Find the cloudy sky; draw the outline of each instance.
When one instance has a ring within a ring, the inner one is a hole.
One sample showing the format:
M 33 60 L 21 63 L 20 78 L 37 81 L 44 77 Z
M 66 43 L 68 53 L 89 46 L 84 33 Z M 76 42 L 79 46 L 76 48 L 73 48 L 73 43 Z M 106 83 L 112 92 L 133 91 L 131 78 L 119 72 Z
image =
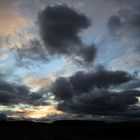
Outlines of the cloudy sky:
M 42 119 L 44 120 L 64 117 L 77 119 L 82 117 L 85 119 L 97 118 L 94 116 L 103 116 L 140 117 L 140 78 L 139 74 L 140 70 L 140 11 L 140 4 L 139 0 L 64 0 L 0 0 L 0 74 L 0 116 L 4 115 L 16 119 Z

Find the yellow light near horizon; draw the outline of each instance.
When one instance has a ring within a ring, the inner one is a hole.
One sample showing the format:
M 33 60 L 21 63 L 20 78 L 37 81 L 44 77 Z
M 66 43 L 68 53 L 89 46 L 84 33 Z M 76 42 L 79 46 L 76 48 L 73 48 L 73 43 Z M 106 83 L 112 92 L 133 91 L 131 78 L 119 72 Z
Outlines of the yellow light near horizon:
M 52 115 L 56 115 L 63 114 L 63 112 L 56 109 L 55 104 L 53 107 L 53 105 L 37 106 L 32 106 L 21 104 L 19 105 L 11 106 L 11 107 L 0 105 L 0 111 L 10 111 L 13 113 L 9 114 L 8 113 L 8 117 L 10 117 L 16 119 L 35 119 L 46 118 Z
M 56 107 L 50 106 L 42 106 L 38 107 L 38 109 L 34 109 L 27 111 L 25 115 L 24 116 L 25 118 L 32 119 L 37 119 L 45 117 L 48 118 L 46 117 L 52 115 L 57 114 L 61 114 L 63 113 L 55 108 Z

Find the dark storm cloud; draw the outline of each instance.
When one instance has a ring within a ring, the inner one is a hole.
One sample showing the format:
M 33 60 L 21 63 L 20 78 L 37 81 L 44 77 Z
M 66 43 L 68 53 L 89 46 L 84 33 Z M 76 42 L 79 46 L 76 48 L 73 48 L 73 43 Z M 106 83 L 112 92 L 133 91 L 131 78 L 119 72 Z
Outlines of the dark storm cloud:
M 78 72 L 74 75 L 69 78 L 69 80 L 74 87 L 75 89 L 79 89 L 81 91 L 86 91 L 90 89 L 90 87 L 94 87 L 92 86 L 99 88 L 107 88 L 114 85 L 115 87 L 115 85 L 119 85 L 123 83 L 127 82 L 133 79 L 133 76 L 132 76 L 126 72 L 124 71 L 110 71 L 105 69 L 101 66 L 99 66 L 96 70 L 95 72 Z
M 56 97 L 60 99 L 64 99 L 71 98 L 73 94 L 79 95 L 82 92 L 87 92 L 95 88 L 100 88 L 98 89 L 104 88 L 108 88 L 111 86 L 115 86 L 120 85 L 127 82 L 132 80 L 133 78 L 133 76 L 132 76 L 126 72 L 122 71 L 110 71 L 106 70 L 102 67 L 98 67 L 96 71 L 97 72 L 87 72 L 87 73 L 83 71 L 78 72 L 72 76 L 68 78 L 64 78 L 62 77 L 56 80 L 52 88 L 52 92 L 54 93 Z
M 98 67 L 96 71 L 94 72 L 78 72 L 74 75 L 70 77 L 66 78 L 62 77 L 56 80 L 53 85 L 52 88 L 52 92 L 55 96 L 57 101 L 59 101 L 58 108 L 58 109 L 62 110 L 66 112 L 85 114 L 90 114 L 107 115 L 112 114 L 118 112 L 124 111 L 128 109 L 129 105 L 133 105 L 137 103 L 138 101 L 136 97 L 136 96 L 140 96 L 140 92 L 135 90 L 125 90 L 120 92 L 110 91 L 108 87 L 120 85 L 129 81 L 133 80 L 133 76 L 132 76 L 126 72 L 122 71 L 110 71 L 106 70 L 102 67 Z
M 93 61 L 96 53 L 95 45 L 92 45 L 88 47 L 87 45 L 84 45 L 80 37 L 81 32 L 85 29 L 87 29 L 90 25 L 90 20 L 84 15 L 65 5 L 57 5 L 53 6 L 49 6 L 45 8 L 42 12 L 40 12 L 38 21 L 39 21 L 40 34 L 43 41 L 46 47 L 46 48 L 51 55 L 67 55 L 71 57 L 72 56 L 74 57 L 79 56 L 82 62 L 89 63 Z
M 69 81 L 68 80 L 68 79 L 62 77 L 62 79 L 60 76 L 60 78 L 56 80 L 52 88 L 52 90 L 53 94 L 57 97 L 56 98 L 61 100 L 62 99 L 63 100 L 68 99 L 72 97 L 74 93 L 73 94 L 73 89 L 71 88 L 73 88 Z
M 81 14 L 66 6 L 58 5 L 60 6 L 55 6 L 49 7 L 49 6 L 39 14 L 39 18 L 40 32 L 42 38 L 47 47 L 48 50 L 52 53 L 69 53 L 70 50 L 69 49 L 74 47 L 76 49 L 76 45 L 80 45 L 81 45 L 81 40 L 79 36 L 79 34 L 82 29 L 87 29 L 85 28 L 89 27 L 90 23 L 87 17 L 86 16 Z M 75 45 L 73 44 L 77 44 Z
M 38 93 L 31 93 L 27 87 L 25 86 L 13 84 L 7 82 L 1 81 L 0 84 L 0 104 L 3 105 L 11 105 L 23 103 L 23 104 L 27 104 L 38 105 L 43 103 L 43 99 L 42 95 L 41 95 Z
M 107 90 L 94 90 L 87 93 L 82 93 L 78 96 L 71 96 L 73 97 L 69 100 L 65 100 L 58 105 L 58 109 L 62 110 L 66 112 L 76 113 L 83 114 L 103 115 L 112 115 L 120 112 L 124 112 L 128 109 L 130 105 L 133 105 L 137 103 L 138 101 L 139 100 L 135 97 L 138 96 L 140 96 L 140 92 L 138 91 L 134 91 L 116 92 L 111 92 Z
M 60 102 L 58 105 L 58 109 L 62 110 L 66 112 L 83 114 L 87 114 L 106 115 L 111 115 L 115 113 L 125 111 L 128 109 L 129 105 L 133 105 L 137 103 L 138 101 L 136 97 L 136 96 L 140 96 L 140 92 L 135 90 L 128 90 L 120 92 L 112 92 L 107 89 L 103 89 L 95 88 L 96 84 L 88 81 L 89 79 L 83 83 L 83 79 L 85 79 L 81 76 L 79 76 L 79 80 L 77 77 L 77 84 L 72 82 L 68 79 L 64 78 L 60 78 L 56 81 L 52 90 L 56 97 Z M 106 81 L 107 83 L 107 78 Z

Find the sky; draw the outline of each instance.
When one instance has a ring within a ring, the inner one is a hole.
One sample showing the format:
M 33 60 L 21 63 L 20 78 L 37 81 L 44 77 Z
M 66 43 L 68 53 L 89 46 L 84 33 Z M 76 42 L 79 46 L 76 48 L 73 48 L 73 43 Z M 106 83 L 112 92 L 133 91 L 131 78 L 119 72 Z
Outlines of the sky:
M 20 119 L 39 120 L 43 121 L 61 119 L 104 119 L 104 115 L 108 119 L 115 117 L 115 120 L 120 120 L 120 117 L 136 119 L 140 117 L 140 78 L 139 74 L 140 70 L 140 12 L 139 8 L 140 4 L 139 0 L 63 0 L 0 0 L 0 74 L 0 118 L 10 118 L 18 120 Z

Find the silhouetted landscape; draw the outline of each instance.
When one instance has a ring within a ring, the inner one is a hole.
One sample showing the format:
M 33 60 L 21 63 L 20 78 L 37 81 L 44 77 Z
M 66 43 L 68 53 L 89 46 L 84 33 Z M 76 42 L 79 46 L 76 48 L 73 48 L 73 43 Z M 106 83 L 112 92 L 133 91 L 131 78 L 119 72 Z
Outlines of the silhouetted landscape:
M 0 128 L 1 136 L 5 139 L 10 139 L 15 140 L 13 139 L 28 140 L 54 140 L 58 139 L 63 140 L 63 139 L 68 140 L 76 140 L 78 139 L 91 140 L 95 139 L 100 140 L 108 139 L 109 140 L 122 140 L 126 139 L 126 140 L 130 139 L 132 140 L 139 139 L 140 137 L 139 132 L 137 132 L 140 128 L 140 122 L 130 122 L 112 123 L 108 123 L 97 121 L 75 121 L 77 120 L 72 121 L 68 121 L 64 120 L 66 121 L 58 121 L 51 123 L 32 122 L 30 121 L 1 121 L 0 124 Z

